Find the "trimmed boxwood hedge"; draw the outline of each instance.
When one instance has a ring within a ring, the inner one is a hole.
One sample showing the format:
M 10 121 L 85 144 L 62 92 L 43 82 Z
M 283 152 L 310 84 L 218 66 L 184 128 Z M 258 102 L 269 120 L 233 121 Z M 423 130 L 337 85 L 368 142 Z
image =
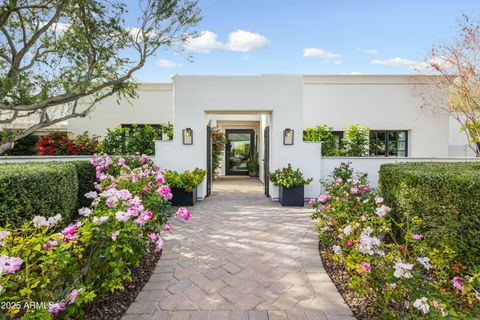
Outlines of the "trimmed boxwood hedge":
M 62 215 L 63 221 L 68 222 L 75 215 L 78 208 L 89 204 L 83 195 L 87 192 L 93 190 L 93 183 L 95 179 L 95 168 L 87 161 L 74 161 L 70 162 L 36 162 L 0 164 L 0 225 L 10 224 L 17 226 L 26 221 L 31 220 L 36 214 L 48 217 L 58 214 Z
M 96 174 L 95 167 L 88 161 L 73 161 L 68 163 L 70 163 L 74 165 L 76 169 L 78 181 L 78 202 L 77 207 L 79 208 L 88 206 L 91 204 L 91 200 L 85 198 L 84 195 L 88 192 L 94 190 L 94 183 L 96 179 Z
M 480 265 L 480 257 L 479 253 L 480 243 L 480 162 L 424 162 L 422 163 L 409 163 L 385 164 L 380 167 L 380 174 L 379 187 L 386 204 L 392 208 L 392 213 L 397 222 L 402 223 L 405 213 L 418 215 L 421 219 L 419 227 L 425 237 L 425 241 L 431 242 L 433 248 L 448 248 L 454 251 L 454 256 L 461 262 L 468 265 Z

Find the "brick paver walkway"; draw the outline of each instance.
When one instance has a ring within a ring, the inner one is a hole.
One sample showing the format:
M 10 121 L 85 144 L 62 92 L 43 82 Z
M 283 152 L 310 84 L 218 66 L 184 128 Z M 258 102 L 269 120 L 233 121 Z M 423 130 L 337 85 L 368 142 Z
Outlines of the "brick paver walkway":
M 318 243 L 313 222 L 310 218 L 311 210 L 304 208 L 285 208 L 263 195 L 263 186 L 257 179 L 237 178 L 233 179 L 217 179 L 212 196 L 197 204 L 191 209 L 192 217 L 187 223 L 176 223 L 172 234 L 167 237 L 163 253 L 154 273 L 133 304 L 129 308 L 122 320 L 165 319 L 188 319 L 193 320 L 236 319 L 240 320 L 255 319 L 306 319 L 310 320 L 333 319 L 355 319 L 322 266 L 318 251 Z

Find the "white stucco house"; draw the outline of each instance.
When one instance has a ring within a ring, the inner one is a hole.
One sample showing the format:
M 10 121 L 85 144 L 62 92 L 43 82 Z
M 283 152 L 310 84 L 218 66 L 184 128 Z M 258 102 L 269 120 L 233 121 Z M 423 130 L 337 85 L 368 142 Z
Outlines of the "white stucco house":
M 344 128 L 352 124 L 359 124 L 371 129 L 371 139 L 377 139 L 378 147 L 371 151 L 371 156 L 387 160 L 403 158 L 439 158 L 471 156 L 466 140 L 449 117 L 435 110 L 422 107 L 422 101 L 413 90 L 418 81 L 414 75 L 262 75 L 258 76 L 175 76 L 170 84 L 141 84 L 138 93 L 139 97 L 130 104 L 126 102 L 118 105 L 114 99 L 105 100 L 86 118 L 71 119 L 68 123 L 68 130 L 78 134 L 87 131 L 92 134 L 103 135 L 107 129 L 120 125 L 174 123 L 174 137 L 172 141 L 156 141 L 156 161 L 165 169 L 184 170 L 207 166 L 207 125 L 220 128 L 227 136 L 229 142 L 222 162 L 221 175 L 245 174 L 246 153 L 258 152 L 260 169 L 259 178 L 265 183 L 265 170 L 272 170 L 291 164 L 317 180 L 322 177 L 321 169 L 327 162 L 321 163 L 320 143 L 303 142 L 302 133 L 305 128 L 325 124 L 334 128 L 335 134 L 341 137 Z M 193 133 L 193 144 L 185 144 L 182 138 L 187 128 Z M 313 184 L 305 189 L 306 196 L 318 195 L 318 184 Z M 284 136 L 287 128 L 293 135 L 293 145 L 284 145 Z M 198 191 L 200 199 L 208 194 L 208 187 L 205 182 Z M 266 183 L 266 191 L 273 197 L 277 197 L 277 190 Z

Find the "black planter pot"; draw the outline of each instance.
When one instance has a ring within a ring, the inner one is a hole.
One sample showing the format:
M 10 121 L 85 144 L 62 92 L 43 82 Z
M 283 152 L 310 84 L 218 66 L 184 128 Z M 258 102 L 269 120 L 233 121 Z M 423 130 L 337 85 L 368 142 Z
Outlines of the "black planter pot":
M 195 188 L 190 192 L 186 192 L 185 190 L 181 189 L 172 188 L 172 191 L 173 197 L 171 201 L 172 205 L 177 206 L 193 206 L 195 203 L 197 199 L 197 188 Z
M 296 206 L 303 207 L 304 205 L 304 186 L 302 185 L 303 186 L 298 186 L 290 188 L 288 188 L 280 186 L 279 189 L 279 201 L 282 205 L 283 206 Z

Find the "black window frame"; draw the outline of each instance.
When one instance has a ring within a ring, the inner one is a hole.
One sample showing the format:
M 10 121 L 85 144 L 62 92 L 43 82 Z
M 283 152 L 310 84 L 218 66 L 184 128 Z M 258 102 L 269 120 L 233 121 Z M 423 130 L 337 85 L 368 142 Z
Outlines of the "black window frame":
M 408 145 L 409 145 L 409 130 L 370 130 L 369 139 L 369 156 L 376 157 L 408 157 L 409 151 Z M 395 134 L 404 133 L 405 135 L 405 140 L 398 140 L 398 138 L 393 142 L 397 144 L 396 149 L 396 155 L 389 155 L 389 146 L 391 142 L 388 135 L 392 133 L 397 133 Z M 372 142 L 372 134 L 378 135 L 379 133 L 385 135 L 383 142 L 385 146 L 384 150 L 386 154 L 380 154 L 379 156 L 376 146 L 378 141 Z M 404 142 L 405 146 L 404 150 L 400 149 L 400 151 L 404 151 L 406 155 L 398 155 L 399 152 L 398 145 L 399 142 Z

